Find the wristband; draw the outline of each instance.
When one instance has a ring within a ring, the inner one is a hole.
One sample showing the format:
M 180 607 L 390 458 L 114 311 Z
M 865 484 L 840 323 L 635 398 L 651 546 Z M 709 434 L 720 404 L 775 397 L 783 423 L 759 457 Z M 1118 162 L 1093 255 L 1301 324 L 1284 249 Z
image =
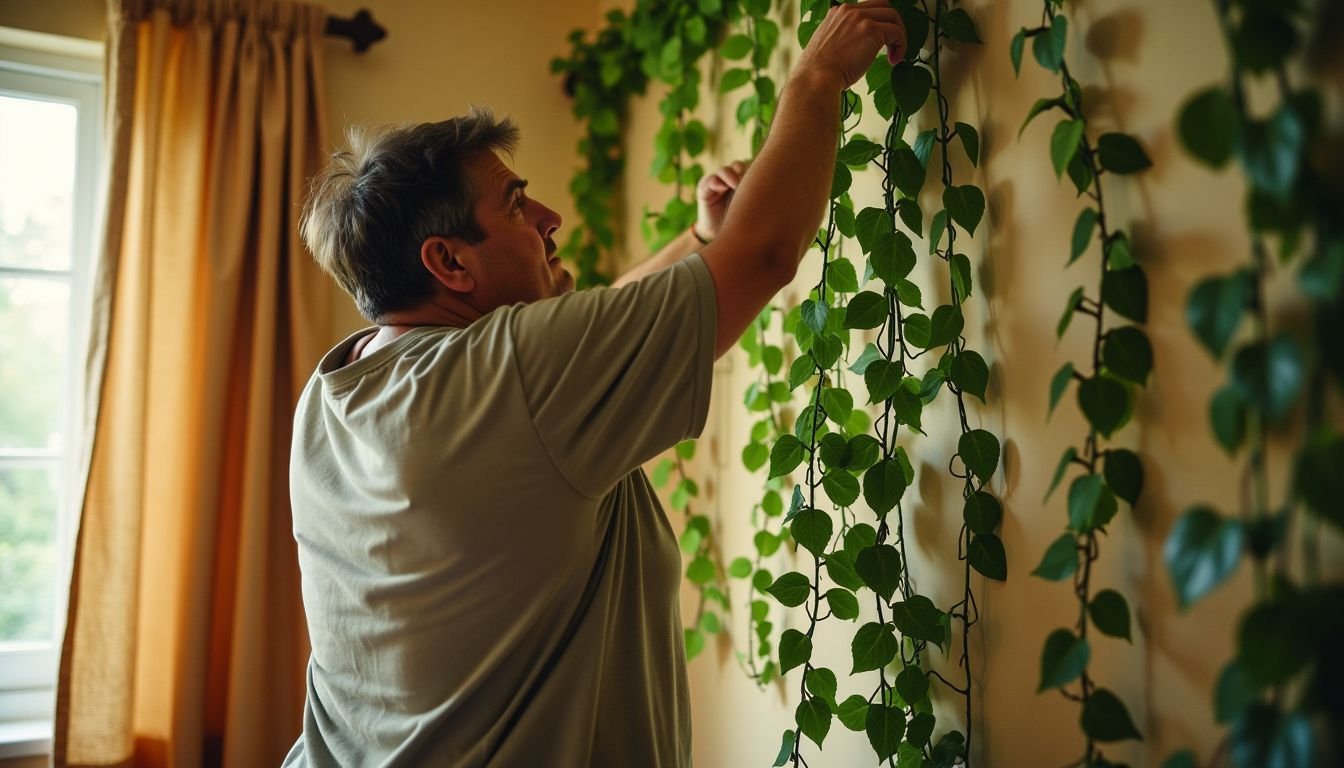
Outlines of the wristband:
M 695 239 L 699 241 L 702 245 L 706 245 L 710 244 L 711 240 L 708 240 L 703 237 L 696 231 L 694 223 L 692 223 L 689 229 L 690 232 Z

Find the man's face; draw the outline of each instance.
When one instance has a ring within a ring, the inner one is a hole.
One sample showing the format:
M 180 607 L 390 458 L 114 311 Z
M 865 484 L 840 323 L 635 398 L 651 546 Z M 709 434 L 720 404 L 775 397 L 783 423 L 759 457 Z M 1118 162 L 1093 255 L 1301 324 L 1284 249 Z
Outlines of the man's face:
M 476 220 L 485 234 L 484 240 L 472 246 L 478 305 L 491 308 L 557 296 L 574 289 L 574 280 L 556 255 L 557 246 L 553 238 L 561 223 L 559 214 L 525 195 L 526 182 L 513 173 L 493 152 L 483 152 L 466 161 L 465 170 L 473 178 L 478 194 L 474 210 Z

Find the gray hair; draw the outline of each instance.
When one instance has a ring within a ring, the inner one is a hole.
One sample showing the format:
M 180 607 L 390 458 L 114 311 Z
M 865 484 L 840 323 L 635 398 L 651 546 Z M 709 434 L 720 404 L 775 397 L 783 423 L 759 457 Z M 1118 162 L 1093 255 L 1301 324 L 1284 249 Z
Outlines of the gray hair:
M 478 152 L 496 150 L 511 154 L 518 144 L 518 129 L 511 119 L 496 120 L 490 110 L 473 107 L 468 115 L 439 122 L 372 128 L 354 126 L 346 132 L 350 149 L 334 152 L 326 166 L 311 179 L 300 222 L 300 234 L 319 265 L 354 299 L 360 313 L 373 322 L 379 322 L 387 313 L 415 306 L 433 293 L 432 278 L 422 264 L 420 253 L 423 242 L 431 236 L 458 237 L 474 245 L 486 236 L 472 213 L 479 191 L 463 167 L 464 160 Z

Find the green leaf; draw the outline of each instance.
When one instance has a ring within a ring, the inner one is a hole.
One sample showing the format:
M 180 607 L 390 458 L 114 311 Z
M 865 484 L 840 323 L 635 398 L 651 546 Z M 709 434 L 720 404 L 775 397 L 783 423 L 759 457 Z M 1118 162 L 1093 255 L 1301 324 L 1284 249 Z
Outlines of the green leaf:
M 1075 154 L 1069 164 L 1067 169 L 1070 179 L 1074 185 L 1078 195 L 1084 194 L 1095 179 L 1091 166 L 1084 160 L 1084 156 L 1081 152 Z
M 956 134 L 961 140 L 964 148 L 973 166 L 977 166 L 979 157 L 979 138 L 978 133 L 974 127 L 964 122 L 958 122 L 954 125 Z
M 856 620 L 859 615 L 859 606 L 856 596 L 848 590 L 836 587 L 829 590 L 825 595 L 829 608 L 835 617 L 842 620 Z
M 1049 403 L 1048 415 L 1052 414 L 1058 402 L 1066 390 L 1068 385 L 1074 376 L 1074 368 L 1071 362 L 1066 362 L 1053 376 L 1050 384 Z
M 1321 435 L 1309 441 L 1301 448 L 1296 469 L 1294 485 L 1304 502 L 1316 515 L 1340 529 L 1344 529 L 1344 504 L 1339 503 L 1344 497 L 1344 474 L 1338 470 L 1344 466 L 1344 435 L 1337 434 L 1332 437 Z
M 896 690 L 906 704 L 912 706 L 926 698 L 929 688 L 929 682 L 924 672 L 918 666 L 910 665 L 904 668 L 897 676 L 895 683 Z
M 959 304 L 972 294 L 972 287 L 971 268 L 969 259 L 965 254 L 953 253 L 949 261 L 949 266 L 953 287 L 955 292 L 954 299 Z
M 888 284 L 895 284 L 909 274 L 915 265 L 915 256 L 912 243 L 906 233 L 888 231 L 879 235 L 874 245 L 870 260 L 870 264 L 873 274 Z
M 1048 30 L 1036 35 L 1033 39 L 1033 54 L 1040 65 L 1052 72 L 1059 72 L 1063 60 L 1067 36 L 1067 18 L 1061 14 L 1057 14 Z
M 771 450 L 769 478 L 773 478 L 785 475 L 792 471 L 801 464 L 807 453 L 807 449 L 799 439 L 793 435 L 785 434 L 778 439 Z
M 826 270 L 826 284 L 833 291 L 839 293 L 855 293 L 859 287 L 857 275 L 853 264 L 845 259 L 837 257 L 828 262 Z M 849 210 L 842 206 L 836 206 L 836 212 Z M 841 218 L 837 214 L 837 221 Z
M 958 442 L 958 453 L 968 470 L 980 480 L 982 484 L 988 482 L 998 465 L 1000 454 L 1000 445 L 998 439 L 991 433 L 981 428 L 963 433 Z
M 853 667 L 851 674 L 879 669 L 889 663 L 895 658 L 899 645 L 890 626 L 873 622 L 862 626 L 855 635 L 851 644 Z
M 918 309 L 922 309 L 922 295 L 918 286 L 909 280 L 899 280 L 896 285 L 897 298 L 900 303 L 905 306 Z
M 1053 478 L 1042 503 L 1047 502 L 1050 496 L 1058 486 L 1065 474 L 1067 469 L 1074 461 L 1077 457 L 1077 452 L 1075 448 L 1071 446 L 1065 449 L 1057 463 Z
M 1083 731 L 1095 741 L 1110 742 L 1142 738 L 1123 703 L 1110 690 L 1099 688 L 1093 691 L 1084 706 L 1080 721 Z
M 998 536 L 992 533 L 974 534 L 967 551 L 968 561 L 972 568 L 988 578 L 1000 581 L 1005 581 L 1007 577 L 1006 555 L 1003 543 Z
M 890 544 L 876 544 L 860 550 L 855 563 L 855 570 L 863 580 L 864 584 L 886 600 L 890 600 L 899 584 L 901 573 L 901 559 L 898 551 Z
M 852 182 L 852 174 L 848 167 L 842 163 L 837 162 L 834 167 L 832 184 L 828 198 L 833 200 L 841 196 L 849 189 Z
M 1275 768 L 1310 768 L 1322 764 L 1316 757 L 1315 733 L 1310 719 L 1300 711 L 1284 713 L 1276 706 L 1268 703 L 1257 703 L 1239 718 L 1233 727 L 1230 736 L 1231 747 L 1229 764 L 1237 766 L 1263 766 Z
M 857 434 L 849 440 L 848 446 L 850 454 L 849 461 L 845 464 L 845 468 L 855 472 L 868 469 L 878 461 L 882 445 L 871 435 L 863 434 Z
M 811 508 L 804 508 L 793 519 L 789 530 L 796 542 L 819 557 L 825 550 L 831 536 L 833 528 L 833 523 L 830 517 L 823 511 Z M 853 479 L 848 473 L 841 470 L 840 472 Z
M 1144 476 L 1141 462 L 1135 453 L 1126 449 L 1117 448 L 1108 450 L 1105 455 L 1104 476 L 1107 484 L 1119 498 L 1124 499 L 1132 505 L 1136 504 L 1142 489 Z
M 953 39 L 961 42 L 972 43 L 981 43 L 973 21 L 965 10 L 961 8 L 952 8 L 941 13 L 938 18 L 939 25 L 943 32 Z
M 935 213 L 931 220 L 929 238 L 929 253 L 932 254 L 937 251 L 940 241 L 944 233 L 948 226 L 948 211 L 944 209 Z
M 1242 618 L 1238 634 L 1238 662 L 1247 680 L 1258 689 L 1285 683 L 1307 665 L 1312 654 L 1308 653 L 1308 638 L 1303 632 L 1303 618 L 1288 599 L 1281 598 L 1259 603 L 1252 607 Z M 1332 610 L 1337 610 L 1339 606 L 1332 606 Z
M 1128 326 L 1113 329 L 1107 332 L 1101 351 L 1102 361 L 1111 373 L 1140 385 L 1146 385 L 1147 379 L 1152 367 L 1153 353 L 1148 337 L 1138 327 Z
M 867 712 L 869 706 L 867 700 L 862 696 L 856 694 L 849 697 L 839 704 L 836 715 L 845 727 L 852 731 L 863 731 L 865 727 Z
M 1242 149 L 1244 170 L 1255 188 L 1280 199 L 1287 199 L 1296 183 L 1306 138 L 1303 126 L 1290 105 L 1285 104 L 1267 121 L 1251 121 L 1244 126 Z
M 1072 264 L 1084 253 L 1091 239 L 1098 220 L 1097 211 L 1089 207 L 1082 210 L 1076 220 L 1072 237 L 1071 253 L 1068 264 Z
M 705 644 L 705 637 L 699 630 L 693 629 L 683 629 L 683 637 L 686 656 L 688 661 L 693 659 L 703 651 Z
M 1080 120 L 1066 119 L 1058 123 L 1053 131 L 1050 143 L 1050 155 L 1057 178 L 1061 176 L 1078 151 L 1084 131 L 1085 124 Z
M 872 291 L 863 291 L 858 293 L 850 300 L 845 312 L 844 327 L 852 329 L 870 329 L 879 327 L 887 319 L 888 311 L 888 303 L 884 296 Z
M 920 313 L 912 313 L 906 316 L 903 327 L 905 340 L 917 348 L 925 349 L 931 347 L 932 329 L 931 322 L 928 316 Z
M 1133 257 L 1128 237 L 1121 231 L 1114 231 L 1110 236 L 1109 240 L 1102 244 L 1106 255 L 1108 269 L 1124 269 L 1135 265 L 1136 263 Z
M 1037 692 L 1062 686 L 1080 677 L 1085 669 L 1090 658 L 1090 647 L 1086 640 L 1076 635 L 1068 629 L 1057 629 L 1048 636 L 1042 653 L 1040 671 L 1040 680 Z
M 1232 50 L 1243 67 L 1254 73 L 1263 73 L 1280 66 L 1296 46 L 1298 38 L 1296 29 L 1275 4 L 1260 6 L 1250 4 L 1232 35 Z
M 1197 93 L 1186 102 L 1179 113 L 1178 132 L 1182 143 L 1190 154 L 1212 168 L 1221 168 L 1232 156 L 1240 140 L 1240 121 L 1232 98 L 1223 87 L 1211 87 Z
M 891 511 L 899 501 L 907 485 L 906 478 L 897 461 L 892 459 L 886 459 L 877 463 L 865 472 L 863 480 L 863 493 L 865 500 L 876 515 L 880 517 Z
M 1209 507 L 1197 506 L 1185 512 L 1175 523 L 1164 545 L 1163 554 L 1180 606 L 1185 608 L 1211 591 L 1236 570 L 1243 548 L 1243 531 L 1240 522 L 1234 519 L 1224 519 Z
M 868 207 L 861 210 L 856 217 L 856 235 L 864 252 L 869 253 L 873 251 L 882 235 L 891 231 L 891 221 L 886 211 L 872 207 Z
M 1101 134 L 1097 142 L 1097 151 L 1100 165 L 1108 171 L 1119 174 L 1132 174 L 1152 166 L 1152 162 L 1137 141 L 1131 135 L 1115 132 Z
M 1061 338 L 1067 330 L 1078 307 L 1084 294 L 1084 289 L 1078 286 L 1070 295 L 1063 313 L 1057 324 L 1056 332 L 1057 338 Z
M 864 372 L 864 381 L 870 395 L 869 403 L 876 403 L 883 402 L 894 394 L 899 387 L 903 374 L 903 367 L 899 361 L 889 361 L 882 358 L 871 362 Z
M 824 667 L 812 668 L 807 672 L 805 682 L 806 689 L 812 694 L 834 705 L 837 691 L 837 678 L 833 671 Z
M 1114 590 L 1107 589 L 1099 592 L 1088 606 L 1088 612 L 1094 625 L 1104 634 L 1114 637 L 1120 637 L 1132 642 L 1130 623 L 1130 614 L 1127 602 L 1121 594 Z
M 854 557 L 849 551 L 839 550 L 825 555 L 825 564 L 828 577 L 837 584 L 848 590 L 856 590 L 864 586 L 862 578 L 858 575 L 854 565 Z
M 794 730 L 785 730 L 783 734 L 780 748 L 775 761 L 772 768 L 780 768 L 787 763 L 794 750 L 796 737 Z
M 945 207 L 954 222 L 963 227 L 972 237 L 985 211 L 985 199 L 982 191 L 974 185 L 963 185 L 961 186 L 949 186 L 944 189 L 942 201 Z
M 1042 98 L 1035 101 L 1029 111 L 1028 114 L 1019 130 L 1019 138 L 1029 124 L 1038 116 L 1044 112 L 1052 109 L 1064 107 L 1064 99 L 1057 97 L 1053 98 Z
M 1129 410 L 1129 394 L 1123 383 L 1104 375 L 1085 379 L 1079 384 L 1077 400 L 1090 425 L 1108 439 L 1126 420 Z
M 913 595 L 908 601 L 892 603 L 892 621 L 900 632 L 907 637 L 930 642 L 942 647 L 947 638 L 947 615 L 936 608 L 928 598 L 921 595 Z
M 864 727 L 871 745 L 880 760 L 885 760 L 897 752 L 905 732 L 905 712 L 898 707 L 889 707 L 881 703 L 875 703 L 867 707 Z
M 961 390 L 977 397 L 985 403 L 985 393 L 988 381 L 988 368 L 982 357 L 973 350 L 965 349 L 953 358 L 950 371 L 950 379 Z
M 779 643 L 779 658 L 781 675 L 786 674 L 790 670 L 807 662 L 811 659 L 812 651 L 812 642 L 810 637 L 795 629 L 786 629 L 781 635 Z
M 906 735 L 908 742 L 916 747 L 920 747 L 928 744 L 935 722 L 933 715 L 928 712 L 921 712 L 912 717 L 908 723 Z M 915 768 L 919 768 L 923 763 L 915 763 Z M 899 768 L 907 768 L 902 763 Z
M 1227 724 L 1235 720 L 1258 699 L 1258 689 L 1246 676 L 1235 658 L 1226 664 L 1218 679 L 1215 690 L 1215 720 L 1221 724 Z
M 811 591 L 811 585 L 807 578 L 800 573 L 790 572 L 781 576 L 764 591 L 775 597 L 778 602 L 787 607 L 796 607 L 806 601 Z
M 1087 474 L 1075 479 L 1069 489 L 1069 504 L 1070 528 L 1077 533 L 1082 534 L 1098 528 L 1104 528 L 1113 517 L 1117 509 L 1117 504 L 1113 493 L 1105 484 L 1100 476 L 1093 474 Z
M 1057 538 L 1047 549 L 1039 565 L 1031 574 L 1051 581 L 1060 581 L 1072 577 L 1078 566 L 1078 545 L 1074 534 L 1066 533 Z
M 863 168 L 882 152 L 882 146 L 862 138 L 856 138 L 851 140 L 837 152 L 837 159 L 844 164 L 853 168 Z
M 894 67 L 891 74 L 891 90 L 897 106 L 903 114 L 908 116 L 919 110 L 928 98 L 932 85 L 932 75 L 928 69 L 911 62 L 903 61 Z
M 923 236 L 923 218 L 922 211 L 915 198 L 906 198 L 896 202 L 896 210 L 901 220 L 916 237 Z
M 795 712 L 795 721 L 800 731 L 820 747 L 831 726 L 832 714 L 829 706 L 825 700 L 818 698 L 810 698 L 800 703 Z
M 751 52 L 753 45 L 752 40 L 745 35 L 739 34 L 728 37 L 720 47 L 719 50 L 720 55 L 727 59 L 732 60 L 741 59 Z
M 1173 754 L 1163 762 L 1160 768 L 1198 768 L 1193 752 L 1187 750 L 1183 750 Z
M 1013 65 L 1015 76 L 1020 75 L 1020 67 L 1026 39 L 1026 33 L 1025 29 L 1020 29 L 1012 38 L 1010 44 L 1010 58 Z
M 745 557 L 737 557 L 731 563 L 729 567 L 729 575 L 735 578 L 745 578 L 750 575 L 752 568 L 751 561 Z
M 713 562 L 702 556 L 696 558 L 688 565 L 687 572 L 687 579 L 694 584 L 704 584 L 714 579 L 715 571 Z
M 718 93 L 727 93 L 744 85 L 751 80 L 752 71 L 742 68 L 733 68 L 724 72 L 719 82 Z
M 925 166 L 910 147 L 901 142 L 892 148 L 889 154 L 888 170 L 891 179 L 901 193 L 912 198 L 917 197 L 925 182 L 927 170 Z
M 822 485 L 828 497 L 839 507 L 848 507 L 856 501 L 860 493 L 860 487 L 858 479 L 848 471 L 843 469 L 837 469 L 827 472 L 822 479 Z
M 999 501 L 994 496 L 982 490 L 973 492 L 965 501 L 963 512 L 963 518 L 967 526 L 975 534 L 986 534 L 993 533 L 998 527 L 1002 519 L 1002 508 Z
M 1267 343 L 1250 344 L 1240 349 L 1234 357 L 1232 363 L 1231 382 L 1243 400 L 1262 412 L 1271 424 L 1282 423 L 1291 412 L 1304 385 L 1305 377 L 1305 361 L 1299 344 L 1290 334 L 1278 333 Z
M 878 351 L 874 344 L 868 343 L 864 348 L 859 357 L 850 365 L 849 370 L 861 376 L 866 373 L 867 369 L 872 362 L 878 359 L 882 359 L 882 355 Z
M 930 332 L 929 347 L 943 347 L 948 345 L 958 338 L 964 326 L 964 320 L 957 307 L 950 305 L 941 305 L 934 310 L 930 322 Z
M 853 395 L 847 390 L 836 387 L 825 387 L 821 394 L 821 404 L 826 413 L 827 417 L 838 424 L 844 424 L 848 419 L 853 408 Z

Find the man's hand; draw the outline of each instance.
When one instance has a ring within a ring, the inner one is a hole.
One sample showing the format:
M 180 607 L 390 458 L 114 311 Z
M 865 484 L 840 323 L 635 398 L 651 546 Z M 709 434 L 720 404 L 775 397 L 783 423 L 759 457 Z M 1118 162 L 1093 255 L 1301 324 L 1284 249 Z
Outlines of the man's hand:
M 697 219 L 695 223 L 695 233 L 705 240 L 713 240 L 718 234 L 734 194 L 746 170 L 746 163 L 737 161 L 701 178 L 697 186 Z
M 887 0 L 863 0 L 856 3 L 841 4 L 831 8 L 800 57 L 793 76 L 814 75 L 833 80 L 838 91 L 853 85 L 867 72 L 875 55 L 886 45 L 888 61 L 894 65 L 905 57 L 907 42 L 903 19 Z

